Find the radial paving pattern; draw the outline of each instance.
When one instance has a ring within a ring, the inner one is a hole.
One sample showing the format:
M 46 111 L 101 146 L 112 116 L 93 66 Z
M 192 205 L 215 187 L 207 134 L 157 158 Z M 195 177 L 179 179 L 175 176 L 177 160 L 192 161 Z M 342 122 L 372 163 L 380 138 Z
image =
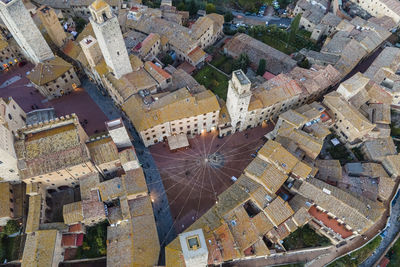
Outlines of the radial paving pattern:
M 209 209 L 217 200 L 217 196 L 233 183 L 232 176 L 239 177 L 245 168 L 252 159 L 252 155 L 256 152 L 257 148 L 264 144 L 263 137 L 273 126 L 269 126 L 263 128 L 259 127 L 219 139 L 216 133 L 208 133 L 189 140 L 190 144 L 190 148 L 182 151 L 174 152 L 170 152 L 167 143 L 161 143 L 151 147 L 150 151 L 160 172 L 166 192 L 177 233 L 181 232 L 189 226 Z M 153 195 L 152 197 L 155 201 L 158 196 Z

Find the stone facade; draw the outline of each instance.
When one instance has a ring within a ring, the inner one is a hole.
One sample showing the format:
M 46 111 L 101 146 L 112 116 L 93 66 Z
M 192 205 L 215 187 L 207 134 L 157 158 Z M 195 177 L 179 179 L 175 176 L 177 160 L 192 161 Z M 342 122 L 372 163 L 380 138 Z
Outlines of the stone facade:
M 12 98 L 11 98 L 6 101 L 0 98 L 0 181 L 19 181 L 19 177 L 17 165 L 17 159 L 13 143 L 14 143 L 14 135 L 18 128 L 25 126 L 26 115 L 25 113 Z
M 397 23 L 399 23 L 400 19 L 400 4 L 398 1 L 382 0 L 374 0 L 376 1 L 370 0 L 353 0 L 351 1 L 355 3 L 368 12 L 373 16 L 380 18 L 380 17 L 387 16 L 391 18 Z
M 183 133 L 190 137 L 194 137 L 204 132 L 209 132 L 216 129 L 218 122 L 219 111 L 216 111 L 208 113 L 186 118 L 184 119 L 176 120 L 164 123 L 145 130 L 139 133 L 146 147 L 157 143 L 164 140 L 168 136 L 175 135 Z
M 95 1 L 90 7 L 91 16 L 90 20 L 95 34 L 107 66 L 111 68 L 116 78 L 119 79 L 125 74 L 132 72 L 132 68 L 129 59 L 117 17 L 113 15 L 110 6 L 102 1 Z
M 226 103 L 229 114 L 231 118 L 231 124 L 233 127 L 233 132 L 240 131 L 244 130 L 247 125 L 244 121 L 246 118 L 251 97 L 251 90 L 250 92 L 251 83 L 242 70 L 238 70 L 233 72 L 232 78 L 229 82 L 228 92 L 227 97 L 227 103 Z
M 23 59 L 23 56 L 20 50 L 19 46 L 18 46 L 13 38 L 8 40 L 2 40 L 0 35 L 0 70 L 2 70 L 8 68 L 8 67 L 16 64 Z
M 14 0 L 7 3 L 0 1 L 0 17 L 6 25 L 8 29 L 12 34 L 24 53 L 26 57 L 36 64 L 54 57 L 53 53 L 35 24 L 33 20 L 23 4 L 21 0 Z
M 67 93 L 72 92 L 75 87 L 80 85 L 80 81 L 73 67 L 71 67 L 68 71 L 63 74 L 55 79 L 46 83 L 47 84 L 39 85 L 34 83 L 35 88 L 37 88 L 41 94 L 49 99 L 52 99 L 56 97 L 60 97 Z
M 79 43 L 87 59 L 90 66 L 90 67 L 94 68 L 101 61 L 102 57 L 101 51 L 99 45 L 98 41 L 92 36 L 90 35 L 85 38 Z

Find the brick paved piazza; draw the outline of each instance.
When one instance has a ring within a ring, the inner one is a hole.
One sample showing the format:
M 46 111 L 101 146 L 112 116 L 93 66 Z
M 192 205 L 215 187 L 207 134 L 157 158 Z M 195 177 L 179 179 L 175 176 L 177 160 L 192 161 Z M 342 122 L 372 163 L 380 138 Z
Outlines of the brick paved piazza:
M 11 70 L 4 72 L 0 72 L 0 86 L 5 82 L 15 77 L 20 76 L 19 80 L 3 88 L 0 88 L 0 97 L 13 97 L 25 112 L 31 112 L 33 109 L 54 107 L 57 116 L 62 116 L 73 113 L 77 114 L 81 122 L 86 119 L 88 121 L 83 126 L 88 135 L 92 135 L 96 133 L 105 131 L 105 121 L 109 120 L 103 112 L 82 87 L 78 88 L 68 95 L 48 101 L 30 84 L 30 82 L 26 76 L 26 72 L 31 71 L 34 66 L 29 63 L 21 68 L 13 66 Z
M 264 144 L 263 136 L 274 127 L 270 125 L 263 127 L 259 127 L 219 139 L 216 132 L 206 133 L 193 139 L 189 139 L 190 148 L 176 152 L 170 152 L 167 143 L 160 143 L 149 148 L 155 161 L 160 173 L 165 189 L 174 221 L 174 225 L 177 233 L 182 232 L 209 209 L 217 200 L 217 196 L 225 190 L 233 183 L 231 179 L 232 176 L 239 177 L 245 168 L 253 159 L 251 154 L 256 153 L 257 148 Z M 156 195 L 151 196 L 155 199 Z

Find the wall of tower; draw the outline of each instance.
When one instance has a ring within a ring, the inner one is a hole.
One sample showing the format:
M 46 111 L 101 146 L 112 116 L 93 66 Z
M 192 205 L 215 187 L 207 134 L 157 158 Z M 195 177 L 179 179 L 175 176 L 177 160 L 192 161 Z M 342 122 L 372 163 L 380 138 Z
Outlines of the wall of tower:
M 88 61 L 89 65 L 93 68 L 100 62 L 102 58 L 102 54 L 99 45 L 97 41 L 94 37 L 90 36 L 87 36 L 89 37 L 83 39 L 80 43 L 82 50 L 84 53 Z
M 42 7 L 38 13 L 41 20 L 46 30 L 54 44 L 58 47 L 62 47 L 64 44 L 67 38 L 67 36 L 63 28 L 60 23 L 56 14 L 53 9 L 46 7 Z
M 132 72 L 132 68 L 130 63 L 129 58 L 123 38 L 117 18 L 114 16 L 101 23 L 96 23 L 91 17 L 91 23 L 104 58 L 107 65 L 112 69 L 114 74 L 117 79 L 121 78 L 125 74 Z
M 14 138 L 10 130 L 1 124 L 0 125 L 0 181 L 18 181 L 19 179 L 17 164 L 17 159 L 15 154 L 14 145 Z
M 237 125 L 238 122 L 240 122 L 240 128 L 237 130 L 243 130 L 244 125 L 243 124 L 246 118 L 246 115 L 248 111 L 248 107 L 250 102 L 251 96 L 251 92 L 247 92 L 243 94 L 239 94 L 237 89 L 233 85 L 232 81 L 229 81 L 229 84 L 227 96 L 227 100 L 226 104 L 229 114 L 231 118 L 231 124 L 233 128 L 234 133 L 235 132 Z
M 7 4 L 0 2 L 0 16 L 3 21 L 21 48 L 26 57 L 36 64 L 40 62 L 54 57 L 53 53 L 38 29 L 32 19 L 30 14 L 26 9 L 21 0 L 14 0 Z

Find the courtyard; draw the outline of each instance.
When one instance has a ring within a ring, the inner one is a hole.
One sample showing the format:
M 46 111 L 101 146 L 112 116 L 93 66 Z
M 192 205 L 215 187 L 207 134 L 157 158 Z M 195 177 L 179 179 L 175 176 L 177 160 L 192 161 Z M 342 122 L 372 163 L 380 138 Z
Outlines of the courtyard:
M 243 171 L 252 160 L 256 153 L 256 150 L 262 146 L 265 142 L 263 138 L 265 134 L 273 129 L 273 125 L 267 125 L 263 127 L 259 127 L 230 135 L 220 139 L 216 131 L 205 133 L 189 140 L 190 148 L 174 152 L 170 151 L 167 143 L 160 143 L 150 147 L 149 151 L 154 159 L 159 170 L 168 200 L 172 216 L 174 219 L 174 226 L 177 233 L 182 232 L 201 216 L 218 201 L 218 195 L 227 189 L 235 180 L 233 177 L 239 178 Z M 160 196 L 151 193 L 152 200 L 156 202 Z M 154 213 L 162 212 L 158 210 Z
M 26 77 L 26 73 L 32 70 L 34 66 L 30 63 L 22 67 L 13 66 L 9 71 L 0 72 L 0 97 L 7 98 L 11 96 L 21 107 L 26 113 L 36 109 L 47 108 L 54 107 L 57 116 L 64 116 L 72 113 L 76 113 L 88 135 L 91 135 L 105 131 L 105 126 L 104 122 L 108 120 L 106 116 L 103 112 L 83 88 L 78 88 L 71 93 L 60 98 L 54 99 L 49 101 L 37 91 Z M 12 81 L 8 86 L 1 86 L 7 81 Z

